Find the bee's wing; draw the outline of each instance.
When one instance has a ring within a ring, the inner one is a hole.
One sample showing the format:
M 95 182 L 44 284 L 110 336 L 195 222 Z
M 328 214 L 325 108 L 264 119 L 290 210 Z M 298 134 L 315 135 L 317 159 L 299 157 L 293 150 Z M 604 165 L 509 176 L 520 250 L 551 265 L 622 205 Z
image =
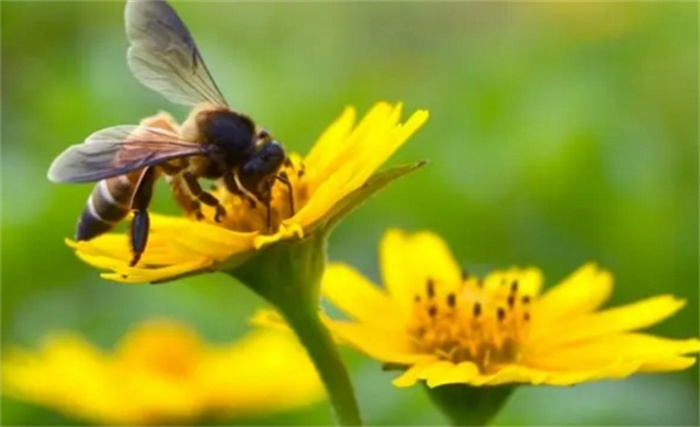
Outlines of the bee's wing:
M 164 0 L 128 0 L 125 11 L 126 31 L 130 44 L 127 54 L 128 65 L 135 76 L 145 86 L 162 94 L 173 103 L 191 106 L 207 101 L 222 106 L 228 106 L 209 72 L 187 28 L 172 8 Z
M 90 182 L 125 174 L 132 171 L 159 164 L 171 159 L 206 154 L 208 146 L 179 140 L 178 135 L 161 129 L 140 126 L 124 125 L 107 128 L 94 133 L 88 137 L 84 143 L 70 146 L 55 159 L 49 168 L 48 177 L 52 182 L 71 183 Z

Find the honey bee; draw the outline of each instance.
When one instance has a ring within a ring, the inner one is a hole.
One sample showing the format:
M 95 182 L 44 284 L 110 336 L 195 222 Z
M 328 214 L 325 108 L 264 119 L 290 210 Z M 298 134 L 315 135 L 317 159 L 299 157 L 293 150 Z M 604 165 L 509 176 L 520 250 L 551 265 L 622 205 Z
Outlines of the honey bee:
M 89 240 L 109 231 L 133 211 L 133 220 L 130 227 L 131 266 L 136 265 L 147 245 L 149 226 L 148 208 L 157 179 L 162 175 L 168 181 L 178 204 L 188 213 L 202 220 L 201 203 L 215 208 L 215 221 L 221 222 L 227 212 L 216 197 L 201 187 L 199 178 L 215 180 L 217 184 L 249 201 L 253 207 L 258 201 L 267 207 L 269 229 L 271 192 L 276 180 L 287 186 L 293 211 L 292 188 L 287 176 L 281 169 L 288 160 L 283 146 L 247 116 L 230 108 L 210 74 L 190 33 L 175 11 L 164 0 L 128 0 L 125 10 L 126 33 L 130 44 L 127 53 L 128 65 L 135 77 L 145 86 L 160 93 L 173 103 L 189 106 L 193 109 L 178 131 L 147 125 L 126 125 L 110 127 L 93 133 L 82 143 L 70 146 L 54 160 L 48 171 L 48 177 L 52 182 L 65 183 L 97 182 L 78 221 L 75 240 Z

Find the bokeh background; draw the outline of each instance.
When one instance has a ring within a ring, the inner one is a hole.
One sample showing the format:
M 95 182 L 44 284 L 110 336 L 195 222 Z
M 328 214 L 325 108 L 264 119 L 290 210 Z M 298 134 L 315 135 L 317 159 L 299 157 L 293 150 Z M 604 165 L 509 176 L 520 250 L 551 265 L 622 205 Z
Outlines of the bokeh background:
M 571 3 L 286 3 L 178 2 L 175 6 L 192 31 L 215 78 L 232 105 L 249 113 L 292 149 L 304 153 L 327 124 L 348 104 L 364 113 L 376 100 L 403 101 L 407 109 L 428 108 L 432 119 L 390 163 L 429 159 L 429 166 L 395 184 L 354 213 L 331 235 L 330 259 L 352 263 L 373 279 L 379 276 L 375 249 L 384 230 L 396 226 L 409 230 L 430 229 L 446 237 L 459 260 L 473 273 L 513 265 L 540 265 L 550 285 L 590 259 L 613 271 L 617 285 L 611 303 L 622 303 L 665 292 L 688 298 L 687 308 L 651 330 L 672 337 L 698 336 L 698 3 L 688 2 Z M 68 145 L 105 126 L 134 122 L 163 108 L 182 119 L 187 112 L 137 84 L 126 66 L 122 2 L 52 2 L 2 2 L 2 346 L 35 345 L 44 334 L 57 329 L 77 330 L 107 349 L 134 323 L 158 314 L 186 321 L 211 341 L 230 341 L 247 331 L 247 319 L 263 303 L 248 291 L 220 275 L 196 277 L 165 286 L 126 286 L 103 281 L 64 245 L 92 186 L 50 184 L 45 177 L 51 159 Z M 542 425 L 698 424 L 698 366 L 685 372 L 595 383 L 565 389 L 522 387 L 495 423 Z M 394 389 L 378 363 L 344 349 L 367 424 L 380 425 L 445 424 L 420 388 Z M 53 424 L 72 425 L 81 421 L 3 397 L 1 422 L 6 425 Z M 287 414 L 226 422 L 253 424 L 330 424 L 329 407 L 321 404 Z M 161 182 L 153 210 L 176 212 L 166 186 Z

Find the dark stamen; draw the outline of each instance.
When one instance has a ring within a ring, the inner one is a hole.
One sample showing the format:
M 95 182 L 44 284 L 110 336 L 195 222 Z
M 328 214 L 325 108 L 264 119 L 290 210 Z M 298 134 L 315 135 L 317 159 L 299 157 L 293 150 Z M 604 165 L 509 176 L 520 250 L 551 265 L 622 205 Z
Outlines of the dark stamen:
M 513 308 L 515 304 L 515 296 L 511 294 L 507 298 L 507 303 L 510 308 Z
M 431 306 L 428 311 L 428 313 L 431 317 L 435 317 L 437 314 L 437 307 L 435 306 Z
M 469 274 L 467 270 L 465 268 L 463 271 L 462 269 L 461 275 L 462 281 L 466 281 L 469 277 Z
M 512 293 L 516 293 L 518 289 L 518 281 L 516 280 L 514 280 L 511 285 L 511 289 L 510 289 Z
M 526 312 L 526 313 L 523 314 L 523 320 L 525 321 L 529 321 L 530 319 L 530 314 Z
M 414 297 L 414 301 L 416 302 L 420 302 L 421 300 L 421 299 L 420 295 L 415 295 Z
M 504 308 L 500 307 L 497 310 L 497 317 L 499 321 L 503 321 L 505 319 L 506 313 Z
M 288 158 L 287 157 L 284 161 L 284 166 L 289 168 L 290 167 L 294 166 L 293 165 L 290 159 Z
M 428 298 L 433 298 L 435 294 L 434 283 L 435 282 L 431 279 L 428 279 L 427 284 L 427 294 Z
M 302 178 L 304 176 L 305 172 L 305 170 L 304 169 L 300 169 L 297 173 L 298 178 Z
M 531 300 L 531 297 L 527 295 L 526 295 L 522 297 L 522 303 L 525 304 L 529 304 Z
M 454 293 L 450 293 L 447 297 L 447 303 L 449 307 L 455 307 L 456 303 L 456 297 Z
M 473 316 L 475 317 L 479 317 L 482 311 L 480 303 L 475 303 L 473 307 Z

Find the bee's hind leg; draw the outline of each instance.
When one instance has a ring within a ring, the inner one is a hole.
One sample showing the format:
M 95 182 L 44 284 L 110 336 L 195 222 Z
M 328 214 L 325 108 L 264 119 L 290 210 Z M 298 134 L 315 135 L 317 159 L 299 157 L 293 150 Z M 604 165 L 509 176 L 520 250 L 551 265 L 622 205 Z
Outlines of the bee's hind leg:
M 214 218 L 216 222 L 222 222 L 226 215 L 226 211 L 217 198 L 209 192 L 204 190 L 194 175 L 189 172 L 184 172 L 182 175 L 185 183 L 192 196 L 200 202 L 213 207 L 216 209 L 215 218 Z
M 133 256 L 129 264 L 132 267 L 138 263 L 146 247 L 147 243 L 150 225 L 150 221 L 147 208 L 152 198 L 153 191 L 156 175 L 155 173 L 156 169 L 152 167 L 145 170 L 138 184 L 133 197 L 131 207 L 134 214 L 130 230 L 130 239 Z

